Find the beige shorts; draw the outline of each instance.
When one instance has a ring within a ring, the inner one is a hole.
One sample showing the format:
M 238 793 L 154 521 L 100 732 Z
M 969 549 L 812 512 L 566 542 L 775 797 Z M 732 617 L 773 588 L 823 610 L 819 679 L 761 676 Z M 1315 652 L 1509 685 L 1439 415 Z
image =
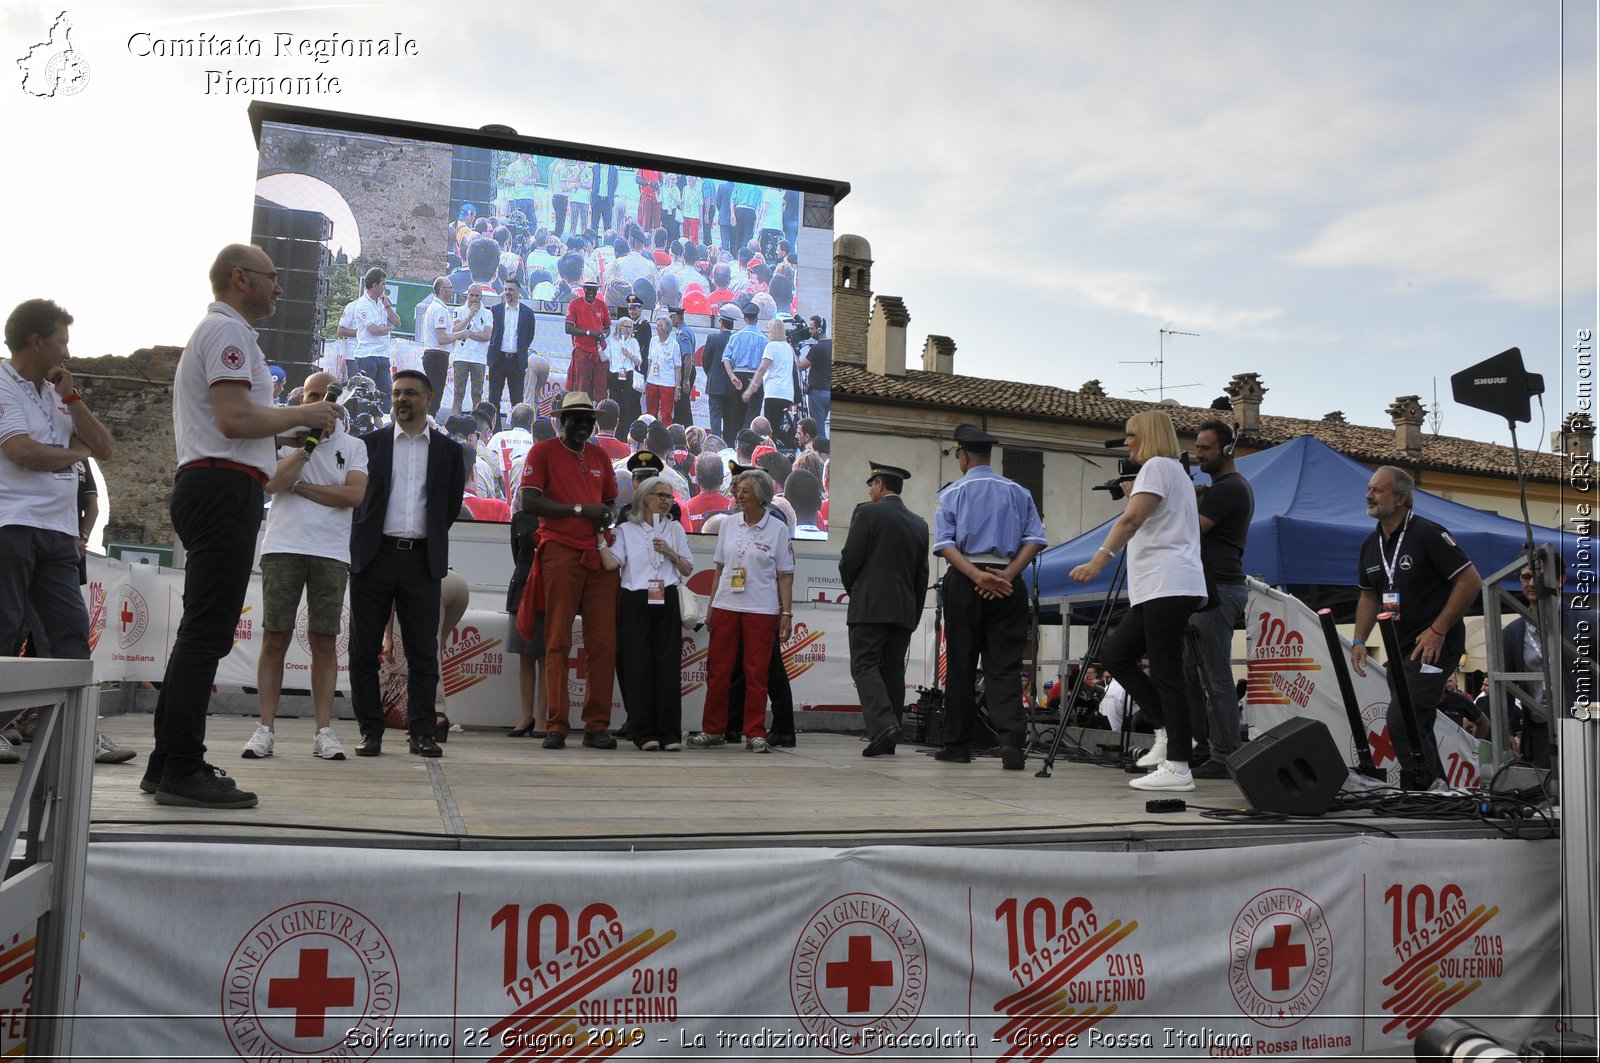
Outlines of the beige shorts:
M 337 637 L 341 632 L 341 614 L 349 572 L 347 563 L 323 557 L 284 553 L 272 553 L 261 556 L 261 566 L 264 604 L 263 626 L 266 631 L 281 632 L 293 630 L 302 592 L 306 595 L 308 610 L 308 631 L 315 634 Z

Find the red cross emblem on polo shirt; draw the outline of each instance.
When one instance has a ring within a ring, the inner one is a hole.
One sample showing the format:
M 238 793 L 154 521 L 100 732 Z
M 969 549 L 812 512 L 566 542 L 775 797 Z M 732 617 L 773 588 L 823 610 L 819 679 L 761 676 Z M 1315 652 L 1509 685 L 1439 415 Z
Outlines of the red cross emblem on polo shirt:
M 887 987 L 893 984 L 894 964 L 887 960 L 873 960 L 872 938 L 868 935 L 853 935 L 849 939 L 847 960 L 826 963 L 826 984 L 828 988 L 843 988 L 847 989 L 846 1010 L 852 1013 L 864 1012 L 870 1010 L 871 994 L 873 987 Z
M 305 948 L 300 951 L 298 974 L 292 978 L 273 978 L 269 980 L 267 1004 L 272 1008 L 292 1008 L 295 1012 L 294 1037 L 299 1038 L 317 1038 L 325 1035 L 326 1012 L 329 1007 L 351 1007 L 355 1000 L 355 977 L 328 978 L 329 950 L 325 948 Z
M 1290 969 L 1307 965 L 1307 951 L 1304 945 L 1289 944 L 1293 928 L 1287 924 L 1273 925 L 1273 944 L 1258 950 L 1254 962 L 1254 969 L 1271 971 L 1271 990 L 1275 992 L 1287 991 L 1290 984 Z
M 1373 756 L 1374 765 L 1380 765 L 1388 761 L 1396 759 L 1393 745 L 1389 737 L 1388 727 L 1384 727 L 1380 729 L 1369 731 L 1368 740 Z

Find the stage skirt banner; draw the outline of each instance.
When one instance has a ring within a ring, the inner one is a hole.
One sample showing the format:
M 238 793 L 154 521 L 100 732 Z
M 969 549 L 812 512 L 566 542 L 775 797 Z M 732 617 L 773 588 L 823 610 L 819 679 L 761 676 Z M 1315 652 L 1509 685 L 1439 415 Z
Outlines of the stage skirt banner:
M 91 621 L 91 651 L 97 681 L 161 681 L 182 612 L 183 572 L 91 555 L 86 592 Z M 462 619 L 440 642 L 440 667 L 446 708 L 453 721 L 467 725 L 514 726 L 520 718 L 519 661 L 504 650 L 510 622 L 501 594 L 476 594 Z M 798 712 L 828 712 L 836 728 L 859 724 L 859 706 L 850 672 L 845 609 L 826 601 L 801 600 L 796 595 L 792 635 L 781 650 Z M 263 605 L 260 574 L 252 575 L 229 655 L 220 662 L 215 682 L 221 687 L 256 687 Z M 698 730 L 705 697 L 709 629 L 681 634 L 681 681 L 684 727 Z M 284 688 L 309 688 L 311 659 L 303 600 L 285 658 Z M 581 620 L 575 622 L 566 678 L 572 705 L 580 706 L 587 688 L 587 661 Z M 348 692 L 349 605 L 345 605 L 338 641 L 338 690 Z M 613 721 L 623 719 L 620 690 L 613 689 Z M 619 647 L 619 661 L 628 651 Z
M 1308 717 L 1325 723 L 1353 768 L 1359 763 L 1348 715 L 1343 703 L 1319 617 L 1298 599 L 1251 578 L 1249 600 L 1245 620 L 1248 651 L 1248 676 L 1243 715 L 1254 736 L 1292 717 Z M 1374 765 L 1387 772 L 1391 785 L 1400 785 L 1400 764 L 1395 756 L 1386 717 L 1390 694 L 1384 666 L 1368 661 L 1365 677 L 1350 672 Z M 1479 742 L 1442 713 L 1421 706 L 1432 719 L 1433 731 L 1449 785 L 1474 788 L 1479 785 Z M 1339 649 L 1348 665 L 1350 643 L 1341 637 Z
M 96 843 L 90 850 L 74 1059 L 330 1060 L 803 1059 L 851 1058 L 988 1060 L 1408 1057 L 1416 1035 L 1444 1015 L 1473 1022 L 1510 1043 L 1555 1030 L 1560 966 L 1559 843 L 1501 839 L 1391 840 L 1366 837 L 1231 849 L 1097 854 L 906 847 L 609 853 L 452 852 L 150 842 Z

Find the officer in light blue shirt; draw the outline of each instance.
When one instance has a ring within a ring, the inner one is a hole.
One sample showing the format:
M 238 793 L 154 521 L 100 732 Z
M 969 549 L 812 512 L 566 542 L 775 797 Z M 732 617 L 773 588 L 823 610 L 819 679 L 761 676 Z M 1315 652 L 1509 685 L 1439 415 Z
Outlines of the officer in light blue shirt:
M 733 391 L 724 398 L 724 420 L 727 425 L 737 424 L 737 430 L 747 428 L 762 406 L 759 397 L 746 404 L 742 397 L 760 365 L 767 342 L 766 334 L 756 326 L 759 308 L 752 302 L 743 309 L 744 326 L 729 338 L 723 356 L 724 370 L 736 384 Z
M 935 760 L 970 763 L 975 726 L 975 680 L 980 657 L 984 674 L 987 706 L 999 739 L 1002 767 L 1021 771 L 1025 763 L 1026 724 L 1022 707 L 1021 670 L 1028 625 L 1027 604 L 1020 573 L 1046 543 L 1043 525 L 1029 491 L 998 474 L 990 465 L 991 449 L 999 440 L 976 426 L 964 423 L 955 429 L 956 453 L 964 476 L 940 491 L 934 522 L 932 550 L 949 564 L 942 582 L 948 678 L 945 700 L 945 738 Z

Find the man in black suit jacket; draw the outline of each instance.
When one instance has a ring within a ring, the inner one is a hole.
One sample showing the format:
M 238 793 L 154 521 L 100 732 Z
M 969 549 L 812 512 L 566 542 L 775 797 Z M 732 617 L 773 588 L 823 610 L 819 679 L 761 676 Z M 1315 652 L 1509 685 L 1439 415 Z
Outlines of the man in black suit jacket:
M 851 674 L 857 688 L 869 740 L 862 756 L 893 755 L 901 735 L 899 720 L 903 705 L 906 655 L 913 632 L 920 621 L 929 575 L 929 527 L 924 520 L 907 509 L 899 495 L 908 470 L 872 461 L 868 486 L 871 501 L 857 507 L 851 519 L 848 537 L 838 566 L 848 597 L 847 621 Z
M 360 437 L 368 450 L 368 478 L 365 495 L 352 521 L 350 580 L 351 626 L 349 665 L 352 706 L 363 736 L 355 753 L 368 757 L 380 755 L 385 722 L 378 676 L 380 650 L 392 607 L 399 621 L 408 667 L 408 727 L 411 753 L 426 757 L 442 755 L 433 737 L 435 691 L 439 677 L 438 648 L 442 580 L 448 569 L 448 530 L 461 512 L 466 473 L 462 446 L 428 425 L 427 413 L 432 395 L 427 375 L 413 369 L 395 374 L 392 397 L 394 423 Z
M 523 392 L 529 349 L 535 332 L 536 322 L 534 311 L 520 301 L 520 286 L 515 280 L 506 280 L 503 285 L 503 301 L 491 308 L 492 326 L 488 355 L 488 399 L 499 410 L 502 387 L 509 387 L 511 407 L 523 403 Z M 512 320 L 511 342 L 506 341 L 508 315 Z
M 1512 725 L 1511 733 L 1521 733 L 1519 754 L 1523 760 L 1537 767 L 1551 768 L 1553 721 L 1559 719 L 1579 699 L 1593 703 L 1595 682 L 1592 664 L 1573 662 L 1564 670 L 1557 661 L 1551 673 L 1564 686 L 1554 712 L 1541 682 L 1525 682 L 1519 685 L 1540 696 L 1539 702 L 1531 705 L 1519 699 L 1513 704 L 1520 709 L 1520 726 Z M 1504 628 L 1502 638 L 1505 670 L 1513 672 L 1540 672 L 1548 642 L 1541 639 L 1537 625 L 1520 616 Z M 1593 643 L 1579 637 L 1580 612 L 1563 601 L 1558 606 L 1564 640 L 1580 647 Z M 1520 574 L 1524 594 L 1530 607 L 1537 610 L 1541 581 L 1535 579 L 1534 567 L 1525 560 Z M 1559 600 L 1566 576 L 1564 559 L 1552 550 L 1553 570 L 1544 574 Z

